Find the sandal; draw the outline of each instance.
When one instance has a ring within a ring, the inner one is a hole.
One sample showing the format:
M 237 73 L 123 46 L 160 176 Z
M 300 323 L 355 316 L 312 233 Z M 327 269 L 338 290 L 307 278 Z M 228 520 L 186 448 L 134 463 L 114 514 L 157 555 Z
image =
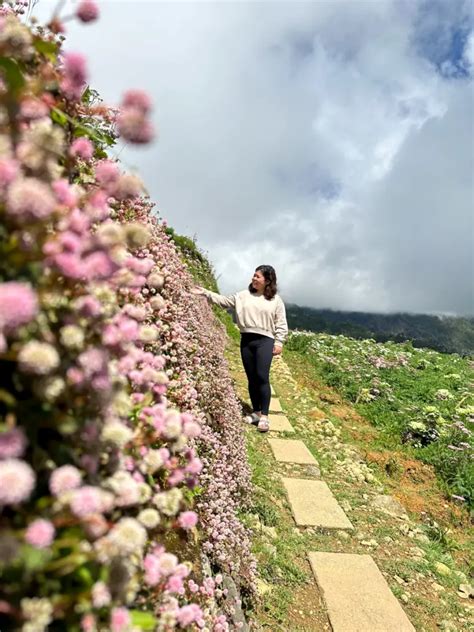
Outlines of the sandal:
M 261 418 L 258 423 L 257 427 L 258 431 L 263 433 L 269 431 L 269 422 L 268 418 Z

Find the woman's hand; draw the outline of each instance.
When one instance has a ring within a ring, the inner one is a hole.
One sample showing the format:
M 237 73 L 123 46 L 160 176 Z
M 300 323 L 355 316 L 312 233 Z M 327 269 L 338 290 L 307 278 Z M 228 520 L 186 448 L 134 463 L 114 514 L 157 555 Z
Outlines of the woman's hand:
M 192 288 L 191 287 L 190 292 L 191 294 L 204 296 L 205 294 L 205 292 L 203 288 L 199 286 L 196 286 Z
M 276 356 L 281 354 L 282 352 L 282 346 L 278 344 L 275 344 L 273 348 L 273 355 Z

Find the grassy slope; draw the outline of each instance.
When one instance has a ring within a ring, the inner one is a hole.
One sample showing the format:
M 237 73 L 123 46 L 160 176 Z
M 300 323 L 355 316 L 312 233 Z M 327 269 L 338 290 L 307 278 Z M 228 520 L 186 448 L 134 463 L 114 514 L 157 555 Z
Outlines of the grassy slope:
M 473 423 L 474 417 L 474 375 L 473 364 L 469 359 L 422 349 L 414 349 L 410 344 L 376 343 L 371 340 L 360 341 L 345 337 L 322 334 L 291 335 L 288 347 L 297 359 L 303 360 L 316 378 L 333 387 L 356 408 L 358 412 L 380 430 L 379 439 L 381 446 L 403 450 L 408 455 L 413 456 L 433 465 L 445 484 L 447 493 L 461 495 L 472 508 L 474 501 L 474 463 L 471 457 L 474 449 Z

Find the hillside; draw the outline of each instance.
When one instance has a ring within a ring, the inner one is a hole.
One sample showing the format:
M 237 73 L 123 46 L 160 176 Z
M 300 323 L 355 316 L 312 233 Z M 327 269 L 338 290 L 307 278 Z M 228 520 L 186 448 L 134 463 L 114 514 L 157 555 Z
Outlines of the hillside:
M 419 314 L 396 313 L 392 314 L 381 314 L 362 312 L 346 312 L 327 309 L 316 309 L 288 303 L 287 308 L 288 321 L 290 328 L 311 331 L 318 333 L 340 334 L 359 339 L 372 338 L 379 342 L 391 341 L 398 342 L 411 341 L 415 347 L 425 347 L 446 353 L 457 353 L 461 355 L 474 355 L 474 317 L 442 317 Z

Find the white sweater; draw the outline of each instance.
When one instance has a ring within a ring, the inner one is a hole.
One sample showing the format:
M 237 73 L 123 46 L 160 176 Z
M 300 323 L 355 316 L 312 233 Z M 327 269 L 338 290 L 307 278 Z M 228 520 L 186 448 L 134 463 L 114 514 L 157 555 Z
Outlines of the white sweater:
M 277 344 L 283 345 L 288 332 L 284 302 L 279 295 L 269 300 L 262 295 L 253 294 L 247 289 L 229 296 L 224 296 L 203 288 L 205 295 L 214 303 L 225 308 L 235 308 L 237 324 L 241 333 L 255 333 L 274 338 Z

